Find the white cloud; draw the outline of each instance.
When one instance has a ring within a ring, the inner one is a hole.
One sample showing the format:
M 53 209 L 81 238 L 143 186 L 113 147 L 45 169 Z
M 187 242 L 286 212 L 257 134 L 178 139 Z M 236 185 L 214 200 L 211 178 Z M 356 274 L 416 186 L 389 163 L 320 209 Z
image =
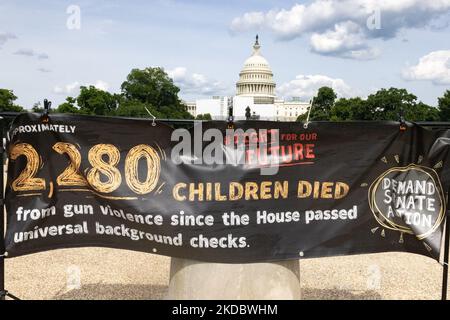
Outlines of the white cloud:
M 221 82 L 210 79 L 203 74 L 195 73 L 190 73 L 187 68 L 183 67 L 177 67 L 171 70 L 167 70 L 167 74 L 172 78 L 174 82 L 180 89 L 182 94 L 214 95 L 223 93 L 226 88 Z
M 94 87 L 96 87 L 96 88 L 104 91 L 108 91 L 109 87 L 109 84 L 106 82 L 101 80 L 97 80 L 95 84 L 94 83 Z
M 80 83 L 77 81 L 76 81 L 69 84 L 62 86 L 56 86 L 53 88 L 53 92 L 57 94 L 69 94 L 76 93 L 79 91 Z
M 314 0 L 309 4 L 295 4 L 289 9 L 275 9 L 264 12 L 248 12 L 232 20 L 230 27 L 231 31 L 235 33 L 263 29 L 272 31 L 280 39 L 289 40 L 306 35 L 310 35 L 312 50 L 317 53 L 347 58 L 371 58 L 378 53 L 376 49 L 369 47 L 368 42 L 373 39 L 387 39 L 395 37 L 401 29 L 410 28 L 418 28 L 428 26 L 450 11 L 450 0 L 434 0 L 430 1 L 416 0 Z
M 405 68 L 402 73 L 403 78 L 407 80 L 426 80 L 431 81 L 435 84 L 442 85 L 450 84 L 450 50 L 441 50 L 432 52 L 420 58 L 418 64 Z
M 32 57 L 36 57 L 41 60 L 47 59 L 49 58 L 48 54 L 44 53 L 40 53 L 35 51 L 35 50 L 28 48 L 22 48 L 24 49 L 20 49 L 13 53 L 16 55 L 19 55 Z
M 334 30 L 330 30 L 323 33 L 313 33 L 311 37 L 311 48 L 314 52 L 325 55 L 333 55 L 345 58 L 367 60 L 376 58 L 379 54 L 379 52 L 376 48 L 372 48 L 367 45 L 365 41 L 363 32 L 359 25 L 351 21 L 347 21 L 335 25 Z
M 0 48 L 9 40 L 18 38 L 14 34 L 7 32 L 0 32 Z
M 57 94 L 66 95 L 78 95 L 80 90 L 80 86 L 89 86 L 93 85 L 95 87 L 100 90 L 107 91 L 109 88 L 109 84 L 106 82 L 101 80 L 97 80 L 94 84 L 81 84 L 80 82 L 76 81 L 73 82 L 63 86 L 56 86 L 53 88 L 53 92 Z
M 354 93 L 352 89 L 344 80 L 337 78 L 333 78 L 323 75 L 297 75 L 294 80 L 281 84 L 277 89 L 277 94 L 286 98 L 291 97 L 299 97 L 304 100 L 308 100 L 315 96 L 319 88 L 325 86 L 331 87 L 336 93 L 339 97 L 351 97 Z
M 167 70 L 167 73 L 169 77 L 173 79 L 173 81 L 179 81 L 177 80 L 182 79 L 186 76 L 187 70 L 187 68 L 183 67 L 176 67 L 176 68 L 169 70 Z

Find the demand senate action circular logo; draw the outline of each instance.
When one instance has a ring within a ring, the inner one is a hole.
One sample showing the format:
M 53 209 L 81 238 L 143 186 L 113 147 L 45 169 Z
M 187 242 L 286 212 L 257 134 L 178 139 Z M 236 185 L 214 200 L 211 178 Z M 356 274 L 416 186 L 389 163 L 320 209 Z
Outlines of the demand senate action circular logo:
M 422 240 L 430 235 L 439 227 L 443 220 L 445 211 L 445 198 L 442 186 L 436 171 L 430 168 L 414 164 L 411 164 L 405 167 L 393 167 L 383 173 L 373 182 L 368 191 L 369 205 L 378 223 L 385 228 L 398 231 L 404 233 L 415 234 L 418 239 Z

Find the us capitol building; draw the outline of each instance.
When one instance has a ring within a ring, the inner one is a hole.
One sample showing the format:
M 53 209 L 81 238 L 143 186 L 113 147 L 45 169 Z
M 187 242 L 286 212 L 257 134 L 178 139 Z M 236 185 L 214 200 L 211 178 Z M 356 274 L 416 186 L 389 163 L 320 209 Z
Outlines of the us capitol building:
M 304 102 L 297 98 L 287 101 L 282 98 L 277 98 L 275 90 L 276 84 L 273 78 L 273 73 L 267 60 L 261 55 L 260 50 L 261 47 L 257 35 L 252 54 L 244 63 L 243 67 L 239 74 L 239 79 L 236 84 L 236 95 L 232 97 L 226 96 L 215 96 L 210 99 L 199 99 L 194 102 L 185 102 L 188 107 L 188 111 L 195 117 L 201 114 L 205 114 L 209 113 L 214 120 L 223 120 L 227 119 L 229 106 L 233 106 L 233 114 L 236 120 L 241 120 L 245 119 L 246 109 L 250 107 L 250 113 L 253 118 L 262 120 L 283 121 L 295 121 L 299 115 L 306 113 L 310 104 L 309 102 Z

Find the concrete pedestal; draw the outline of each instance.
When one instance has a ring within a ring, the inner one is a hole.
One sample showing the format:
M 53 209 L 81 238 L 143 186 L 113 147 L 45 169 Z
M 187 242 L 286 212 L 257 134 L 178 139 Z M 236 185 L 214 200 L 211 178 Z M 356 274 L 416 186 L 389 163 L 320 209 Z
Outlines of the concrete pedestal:
M 278 299 L 289 300 L 300 299 L 300 276 L 299 261 L 295 260 L 270 263 L 236 264 L 207 263 L 184 259 L 172 258 L 171 262 L 170 279 L 168 299 L 184 299 L 189 300 L 206 299 L 229 300 L 250 299 L 248 300 Z

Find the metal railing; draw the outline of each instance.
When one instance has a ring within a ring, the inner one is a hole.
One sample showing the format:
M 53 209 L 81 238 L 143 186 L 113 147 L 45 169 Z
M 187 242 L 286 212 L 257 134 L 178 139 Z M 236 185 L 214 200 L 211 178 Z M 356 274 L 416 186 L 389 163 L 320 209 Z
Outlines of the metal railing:
M 193 125 L 195 121 L 207 122 L 207 120 L 182 119 L 181 119 L 156 119 L 156 121 L 161 122 L 174 127 L 184 126 L 189 125 Z M 450 121 L 446 122 L 438 121 L 440 122 L 421 121 L 414 122 L 421 126 L 433 129 L 450 129 Z M 0 117 L 4 118 L 6 123 L 5 128 L 8 128 L 10 124 L 14 119 L 15 117 L 19 115 L 24 112 L 0 112 Z M 99 117 L 109 117 L 123 119 L 129 119 L 147 121 L 153 121 L 152 118 L 125 117 L 115 116 L 96 116 Z M 247 120 L 239 120 L 239 122 L 245 121 Z M 259 121 L 257 120 L 248 120 L 251 121 Z M 221 121 L 226 121 L 225 119 Z

